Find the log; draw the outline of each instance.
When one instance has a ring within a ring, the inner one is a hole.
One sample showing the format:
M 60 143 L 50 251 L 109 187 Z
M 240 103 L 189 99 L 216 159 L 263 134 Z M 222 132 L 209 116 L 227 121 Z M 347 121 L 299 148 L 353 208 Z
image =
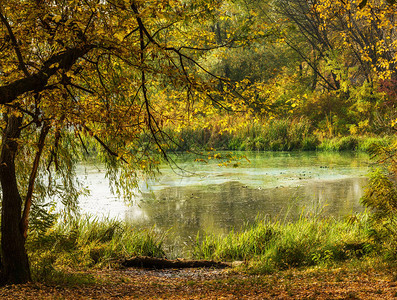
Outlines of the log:
M 226 263 L 222 262 L 218 262 L 205 260 L 180 260 L 182 259 L 171 260 L 159 258 L 141 256 L 139 257 L 134 257 L 130 259 L 123 261 L 122 264 L 125 267 L 145 268 L 150 269 L 168 269 L 173 268 L 177 269 L 182 268 L 214 268 L 221 269 L 230 267 L 230 265 Z

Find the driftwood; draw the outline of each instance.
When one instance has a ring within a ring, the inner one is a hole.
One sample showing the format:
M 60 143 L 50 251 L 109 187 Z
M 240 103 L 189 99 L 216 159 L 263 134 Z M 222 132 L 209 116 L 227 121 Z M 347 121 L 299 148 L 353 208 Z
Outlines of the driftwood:
M 147 257 L 134 257 L 134 258 L 123 261 L 122 264 L 125 267 L 145 268 L 150 269 L 163 269 L 176 268 L 174 269 L 183 268 L 216 268 L 221 269 L 226 268 L 231 266 L 227 263 L 211 261 L 203 260 L 179 260 L 181 259 L 173 260 L 163 259 L 159 258 Z

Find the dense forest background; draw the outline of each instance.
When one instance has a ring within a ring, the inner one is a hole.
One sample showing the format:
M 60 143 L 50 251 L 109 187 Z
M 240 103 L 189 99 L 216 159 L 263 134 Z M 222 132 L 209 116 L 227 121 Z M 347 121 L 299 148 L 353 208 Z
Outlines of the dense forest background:
M 211 72 L 234 84 L 235 89 L 243 87 L 238 96 L 246 100 L 244 109 L 229 107 L 233 114 L 220 110 L 214 114 L 203 110 L 193 111 L 191 117 L 196 119 L 189 128 L 183 130 L 178 136 L 179 144 L 170 148 L 181 150 L 203 146 L 208 148 L 242 150 L 314 150 L 318 148 L 336 150 L 361 148 L 367 151 L 369 144 L 360 146 L 360 136 L 391 135 L 395 130 L 396 116 L 395 107 L 396 103 L 394 7 L 386 1 L 377 1 L 369 4 L 359 1 L 342 2 L 288 0 L 284 1 L 236 1 L 223 3 L 219 8 L 218 17 L 210 20 L 207 26 L 219 48 L 205 53 L 200 60 Z M 230 88 L 220 81 L 217 88 L 221 91 Z M 355 136 L 336 142 L 328 139 Z M 167 128 L 179 131 L 170 122 Z

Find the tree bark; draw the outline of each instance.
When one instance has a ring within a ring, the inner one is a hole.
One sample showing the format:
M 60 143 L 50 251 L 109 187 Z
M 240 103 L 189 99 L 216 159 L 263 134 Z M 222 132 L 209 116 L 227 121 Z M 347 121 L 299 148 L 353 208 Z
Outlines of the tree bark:
M 18 149 L 18 142 L 17 140 L 20 136 L 21 130 L 22 118 L 10 115 L 7 121 L 7 125 L 2 140 L 2 146 L 0 158 L 0 179 L 2 190 L 1 238 L 1 280 L 3 284 L 15 284 L 27 282 L 31 280 L 30 269 L 27 254 L 25 248 L 25 239 L 21 230 L 20 225 L 22 206 L 22 200 L 18 189 L 15 168 L 15 159 Z
M 57 54 L 53 56 L 46 61 L 38 72 L 5 85 L 0 86 L 0 104 L 6 104 L 10 103 L 26 92 L 34 91 L 39 92 L 45 89 L 50 78 L 60 70 L 67 71 L 75 64 L 77 60 L 96 47 L 93 45 L 82 45 Z M 53 66 L 57 65 L 57 67 Z
M 41 157 L 42 152 L 45 144 L 45 140 L 48 133 L 50 129 L 50 124 L 49 126 L 45 121 L 42 127 L 37 146 L 39 146 L 35 156 L 33 163 L 32 169 L 30 174 L 28 188 L 23 211 L 20 223 L 20 229 L 24 238 L 26 239 L 28 230 L 29 220 L 29 216 L 31 208 L 35 181 L 37 174 Z

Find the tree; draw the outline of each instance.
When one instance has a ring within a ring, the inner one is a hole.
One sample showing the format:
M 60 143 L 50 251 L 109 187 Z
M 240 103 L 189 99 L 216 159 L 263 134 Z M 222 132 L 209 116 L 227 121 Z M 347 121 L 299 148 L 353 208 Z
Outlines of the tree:
M 319 12 L 324 27 L 340 37 L 340 46 L 348 50 L 348 54 L 350 65 L 346 64 L 349 70 L 345 80 L 348 90 L 353 92 L 355 88 L 357 95 L 363 94 L 363 89 L 358 91 L 361 87 L 370 86 L 372 90 L 365 100 L 358 98 L 354 105 L 360 114 L 373 123 L 382 118 L 389 119 L 389 125 L 394 119 L 394 109 L 390 104 L 394 102 L 390 88 L 394 85 L 396 77 L 396 55 L 395 6 L 394 1 L 359 1 L 355 0 L 349 1 L 332 1 L 322 0 L 316 2 L 315 9 Z M 384 95 L 380 97 L 376 96 L 380 91 Z
M 285 19 L 278 25 L 286 43 L 299 54 L 301 63 L 299 69 L 289 67 L 285 68 L 291 73 L 298 75 L 299 83 L 310 83 L 311 88 L 301 92 L 302 88 L 295 93 L 301 97 L 309 94 L 308 101 L 295 101 L 293 110 L 295 115 L 303 114 L 308 116 L 317 127 L 327 127 L 336 125 L 336 133 L 346 134 L 350 130 L 354 132 L 366 130 L 374 130 L 379 116 L 385 114 L 383 96 L 379 91 L 379 86 L 384 90 L 393 85 L 393 80 L 389 81 L 389 75 L 393 76 L 395 61 L 395 25 L 393 8 L 388 1 L 362 1 L 358 0 L 344 1 L 337 1 L 319 0 L 315 1 L 295 0 L 274 1 L 274 10 Z M 286 98 L 293 98 L 293 93 L 289 93 Z
M 165 155 L 162 142 L 167 138 L 162 129 L 163 124 L 184 119 L 186 115 L 191 117 L 198 110 L 210 114 L 214 103 L 218 107 L 233 108 L 247 104 L 247 98 L 230 96 L 239 95 L 237 88 L 225 79 L 209 72 L 198 63 L 206 52 L 224 47 L 235 41 L 234 28 L 220 46 L 209 29 L 209 16 L 222 14 L 220 9 L 223 4 L 221 0 L 182 1 L 172 0 L 158 0 L 154 1 L 130 0 L 101 1 L 95 0 L 11 0 L 0 4 L 0 29 L 0 101 L 3 118 L 1 125 L 3 131 L 0 161 L 0 178 L 2 191 L 1 242 L 1 271 L 3 283 L 22 283 L 30 280 L 29 264 L 24 245 L 28 232 L 29 215 L 35 196 L 35 183 L 42 172 L 48 174 L 48 185 L 52 181 L 51 172 L 69 167 L 63 156 L 74 142 L 82 142 L 82 148 L 86 148 L 84 140 L 88 137 L 96 141 L 107 154 L 112 166 L 125 165 L 115 183 L 126 188 L 135 182 L 138 169 L 150 170 L 157 160 L 150 154 L 154 152 Z M 216 88 L 221 80 L 226 85 L 222 92 Z M 21 161 L 30 166 L 20 170 L 17 165 Z M 66 145 L 61 142 L 71 136 L 75 136 Z M 140 143 L 142 136 L 146 136 L 146 144 Z M 21 180 L 24 171 L 25 181 Z

